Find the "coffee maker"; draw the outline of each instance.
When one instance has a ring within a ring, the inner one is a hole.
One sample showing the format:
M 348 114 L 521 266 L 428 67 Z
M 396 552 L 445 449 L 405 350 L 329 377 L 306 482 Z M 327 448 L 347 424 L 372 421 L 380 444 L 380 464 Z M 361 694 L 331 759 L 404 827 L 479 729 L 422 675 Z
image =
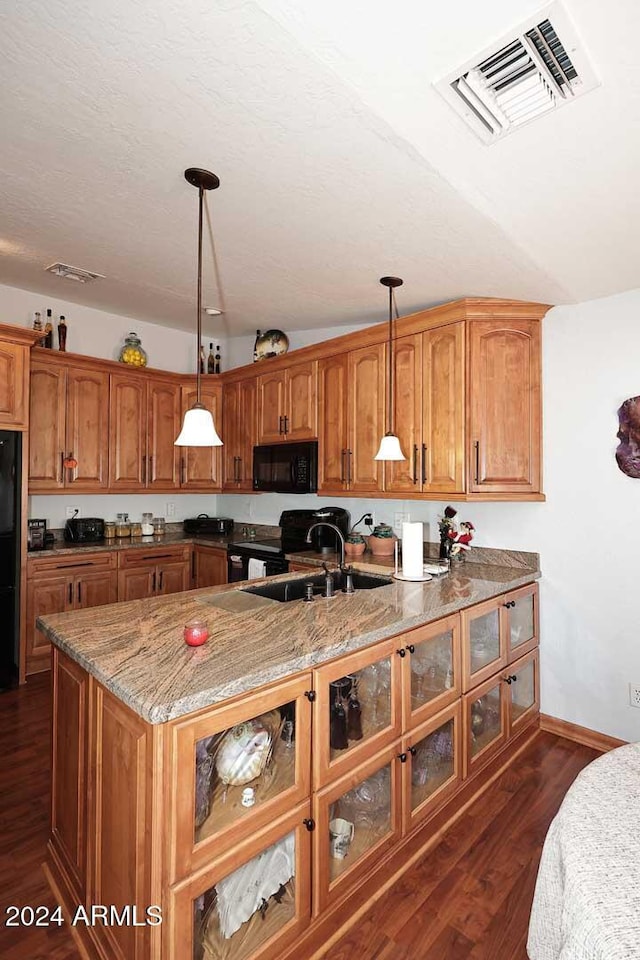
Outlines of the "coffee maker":
M 350 523 L 350 515 L 348 511 L 342 508 L 331 506 L 315 509 L 287 510 L 282 512 L 279 523 L 281 528 L 282 546 L 284 553 L 302 552 L 312 550 L 322 554 L 340 552 L 339 538 L 335 532 L 326 526 L 316 527 L 311 534 L 311 544 L 306 542 L 307 533 L 314 524 L 322 522 L 331 523 L 339 529 L 345 538 L 348 534 Z

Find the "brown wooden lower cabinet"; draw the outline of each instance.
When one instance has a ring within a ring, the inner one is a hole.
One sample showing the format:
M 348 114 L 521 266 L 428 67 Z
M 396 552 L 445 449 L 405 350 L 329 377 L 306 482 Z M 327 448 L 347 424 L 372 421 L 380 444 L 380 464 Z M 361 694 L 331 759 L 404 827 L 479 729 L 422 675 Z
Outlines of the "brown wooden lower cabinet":
M 336 659 L 315 669 L 164 724 L 149 725 L 58 649 L 54 651 L 52 835 L 45 870 L 57 898 L 72 914 L 78 904 L 129 904 L 143 923 L 149 907 L 162 908 L 162 923 L 137 926 L 72 928 L 87 956 L 99 960 L 305 960 L 376 898 L 380 889 L 399 878 L 411 861 L 434 845 L 447 827 L 536 733 L 539 701 L 538 650 L 531 649 L 464 694 L 460 692 L 466 639 L 457 614 Z M 261 748 L 238 764 L 237 743 L 248 730 Z
M 125 601 L 186 591 L 191 588 L 191 546 L 160 547 L 146 549 L 121 551 L 119 560 L 118 583 L 118 601 Z
M 194 586 L 198 588 L 216 586 L 224 584 L 228 582 L 227 559 L 227 550 L 208 546 L 195 545 L 193 549 L 193 572 Z

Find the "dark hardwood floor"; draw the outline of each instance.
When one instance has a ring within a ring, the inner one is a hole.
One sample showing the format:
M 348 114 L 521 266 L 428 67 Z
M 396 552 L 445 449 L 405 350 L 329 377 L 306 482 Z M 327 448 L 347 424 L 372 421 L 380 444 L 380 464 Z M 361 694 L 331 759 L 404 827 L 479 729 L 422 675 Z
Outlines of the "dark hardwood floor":
M 570 784 L 581 769 L 598 755 L 594 751 L 542 732 L 515 762 L 444 836 L 437 846 L 402 878 L 329 952 L 330 960 L 463 960 L 526 960 L 526 933 L 538 862 L 546 830 Z M 41 870 L 48 835 L 50 760 L 49 708 L 50 704 L 49 676 L 45 675 L 30 681 L 24 688 L 0 694 L 0 957 L 4 960 L 73 960 L 80 958 L 67 928 L 5 927 L 7 905 L 55 907 Z

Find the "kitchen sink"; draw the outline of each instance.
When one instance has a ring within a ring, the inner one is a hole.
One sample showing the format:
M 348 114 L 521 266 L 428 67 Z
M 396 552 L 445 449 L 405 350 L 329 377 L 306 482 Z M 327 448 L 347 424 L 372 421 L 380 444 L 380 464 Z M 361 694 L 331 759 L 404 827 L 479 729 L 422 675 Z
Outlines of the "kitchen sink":
M 241 592 L 248 593 L 282 602 L 288 602 L 302 599 L 306 592 L 305 584 L 312 583 L 314 587 L 314 593 L 320 597 L 324 590 L 325 578 L 324 574 L 319 574 L 277 583 L 265 583 L 257 586 L 242 588 Z M 355 590 L 370 590 L 391 584 L 393 580 L 389 577 L 365 574 L 353 571 L 352 578 Z M 334 581 L 334 590 L 339 593 L 342 589 L 345 581 L 344 573 L 336 571 L 332 573 Z

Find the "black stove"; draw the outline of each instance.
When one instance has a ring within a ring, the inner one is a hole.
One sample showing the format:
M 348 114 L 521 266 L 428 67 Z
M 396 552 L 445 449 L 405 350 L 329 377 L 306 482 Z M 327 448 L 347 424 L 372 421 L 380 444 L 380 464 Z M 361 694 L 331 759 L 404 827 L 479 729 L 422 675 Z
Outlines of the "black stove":
M 237 552 L 245 556 L 276 558 L 280 558 L 284 559 L 285 553 L 281 538 L 268 538 L 264 539 L 245 539 L 230 543 L 228 547 L 229 552 Z

